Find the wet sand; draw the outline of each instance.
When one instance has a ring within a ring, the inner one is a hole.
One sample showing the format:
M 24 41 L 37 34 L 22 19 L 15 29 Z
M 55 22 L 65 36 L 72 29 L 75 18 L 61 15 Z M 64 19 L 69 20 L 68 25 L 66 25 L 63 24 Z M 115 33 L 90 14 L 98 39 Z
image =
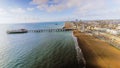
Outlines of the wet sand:
M 82 50 L 84 57 L 86 61 L 86 68 L 120 68 L 120 50 L 117 49 L 109 44 L 94 37 L 89 35 L 85 35 L 85 33 L 82 33 L 76 30 L 73 31 L 74 34 L 77 38 L 79 46 Z

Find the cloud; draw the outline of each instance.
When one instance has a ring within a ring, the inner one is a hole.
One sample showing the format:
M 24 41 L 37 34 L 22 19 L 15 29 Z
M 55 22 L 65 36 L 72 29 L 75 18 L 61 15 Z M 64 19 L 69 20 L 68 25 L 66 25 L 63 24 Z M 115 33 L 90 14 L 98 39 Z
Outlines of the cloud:
M 111 18 L 115 17 L 119 17 L 120 13 L 119 14 L 120 10 L 120 7 L 119 9 L 120 4 L 120 0 L 96 0 L 98 1 L 92 0 L 78 0 L 80 1 L 76 0 L 76 1 L 80 3 L 78 4 L 79 3 L 74 4 L 75 9 L 76 8 L 74 12 L 74 14 L 75 14 L 82 17 L 92 17 L 90 16 L 94 17 L 98 16 L 99 18 L 110 17 L 108 18 L 112 17 Z M 70 1 L 72 0 L 68 1 L 71 2 L 75 0 Z
M 13 13 L 19 14 L 27 12 L 26 11 L 26 10 L 22 8 L 13 8 L 15 9 L 11 9 L 10 12 Z
M 6 10 L 2 8 L 0 8 L 0 15 L 7 15 L 8 14 L 7 10 Z
M 27 8 L 27 11 L 32 11 L 36 8 Z
M 120 0 L 112 0 L 114 3 L 119 4 L 120 4 Z
M 30 11 L 32 11 L 36 8 L 27 7 L 29 8 L 13 8 L 8 10 L 10 13 L 15 14 L 23 14 Z
M 37 5 L 37 7 L 41 10 L 54 11 L 67 9 L 72 8 L 74 8 L 82 10 L 87 10 L 93 8 L 91 9 L 96 8 L 94 9 L 99 8 L 97 9 L 102 8 L 103 8 L 104 5 L 105 7 L 105 2 L 106 4 L 105 0 L 96 0 L 98 1 L 92 0 L 32 0 L 32 3 Z
M 79 5 L 78 1 L 79 2 L 81 0 L 33 0 L 32 2 L 33 4 L 37 4 L 37 8 L 41 10 L 45 10 L 49 12 L 55 11 L 59 11 L 70 8 L 77 6 L 75 5 Z
M 20 22 L 18 23 L 25 22 L 31 22 L 36 21 L 36 18 L 33 17 L 32 19 L 29 15 L 25 14 L 30 11 L 33 11 L 35 9 L 33 8 L 23 8 L 25 9 L 21 8 L 8 8 L 10 9 L 6 8 L 0 8 L 0 24 L 3 23 L 15 23 Z M 31 16 L 32 16 L 32 15 L 31 14 Z
M 32 3 L 37 5 L 37 7 L 38 9 L 50 12 L 60 11 L 64 11 L 65 10 L 74 8 L 73 10 L 74 14 L 84 16 L 95 15 L 99 15 L 102 14 L 100 15 L 108 14 L 109 16 L 110 12 L 113 13 L 117 14 L 116 13 L 116 11 L 119 15 L 119 11 L 118 13 L 117 9 L 119 10 L 120 8 L 117 6 L 120 6 L 120 1 L 118 0 L 32 0 Z
M 110 17 L 112 18 L 116 16 L 116 17 L 120 17 L 120 7 L 119 9 L 120 4 L 120 0 L 33 0 L 31 1 L 29 6 L 26 6 L 29 8 L 24 7 L 20 8 L 10 8 L 6 9 L 4 8 L 0 8 L 0 19 L 4 17 L 3 16 L 5 17 L 5 15 L 7 16 L 8 14 L 12 16 L 8 16 L 8 18 L 10 21 L 11 19 L 11 18 L 9 19 L 9 17 L 14 17 L 13 18 L 13 20 L 20 21 L 18 20 L 27 21 L 25 20 L 30 21 L 32 21 L 51 20 L 49 19 L 54 20 L 54 19 L 51 19 L 55 17 L 50 17 L 49 16 L 47 12 L 51 12 L 55 14 L 57 17 L 57 15 L 59 16 L 58 19 L 62 18 L 67 20 L 67 18 L 71 18 L 70 19 L 74 18 L 78 18 L 78 19 L 83 17 L 84 18 L 93 18 L 93 19 L 97 17 L 99 18 L 100 17 L 104 17 L 102 18 L 106 17 L 110 18 Z M 46 12 L 42 12 L 46 14 L 42 14 L 44 17 L 44 19 L 40 19 L 43 18 L 41 15 L 38 15 L 42 17 L 38 18 L 32 17 L 29 16 L 29 12 L 33 12 L 31 16 L 37 15 L 38 14 L 34 12 L 34 10 L 39 11 L 35 9 L 38 8 L 41 12 L 41 10 L 44 11 L 48 11 Z M 62 12 L 61 15 L 60 13 L 59 15 L 59 11 Z M 25 15 L 28 15 L 28 17 L 23 16 Z M 48 16 L 49 18 L 45 18 Z M 18 17 L 21 16 L 21 18 Z M 63 17 L 62 14 L 62 13 L 63 13 Z M 69 10 L 70 8 L 70 12 Z M 65 10 L 65 14 L 64 12 Z M 58 18 L 54 18 L 56 19 Z M 70 13 L 67 13 L 68 12 Z M 6 18 L 5 19 L 6 21 Z

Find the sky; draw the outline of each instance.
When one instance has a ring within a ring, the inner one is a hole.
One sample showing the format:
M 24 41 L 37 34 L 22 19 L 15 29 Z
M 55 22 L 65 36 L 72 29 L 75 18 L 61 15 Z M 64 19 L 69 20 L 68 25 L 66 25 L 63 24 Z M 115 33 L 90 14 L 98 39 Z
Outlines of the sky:
M 109 19 L 120 19 L 120 0 L 0 0 L 0 23 L 26 23 L 37 22 L 41 22 L 58 21 L 71 21 L 76 19 L 81 20 L 92 20 Z

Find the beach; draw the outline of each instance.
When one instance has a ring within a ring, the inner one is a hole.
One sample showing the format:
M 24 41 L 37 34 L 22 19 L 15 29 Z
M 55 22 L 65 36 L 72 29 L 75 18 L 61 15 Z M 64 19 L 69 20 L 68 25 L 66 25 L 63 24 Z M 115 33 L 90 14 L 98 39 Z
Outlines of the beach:
M 118 63 L 120 63 L 119 59 L 120 61 L 120 50 L 114 47 L 108 43 L 104 41 L 94 37 L 94 36 L 87 34 L 83 32 L 81 32 L 76 29 L 77 30 L 73 30 L 73 34 L 77 39 L 77 40 L 79 47 L 81 50 L 83 54 L 86 64 L 86 68 L 120 68 L 120 64 Z M 70 26 L 73 24 L 69 23 L 66 23 L 65 26 L 67 28 L 71 28 L 74 26 Z
M 92 36 L 88 35 L 87 35 L 84 33 L 79 32 L 78 30 L 74 30 L 73 33 L 75 37 L 76 35 L 79 46 L 82 50 L 84 57 L 86 61 L 86 68 L 120 68 L 120 63 L 119 65 L 120 61 L 119 61 L 120 59 L 120 50 L 115 48 L 116 47 L 114 47 L 107 43 Z

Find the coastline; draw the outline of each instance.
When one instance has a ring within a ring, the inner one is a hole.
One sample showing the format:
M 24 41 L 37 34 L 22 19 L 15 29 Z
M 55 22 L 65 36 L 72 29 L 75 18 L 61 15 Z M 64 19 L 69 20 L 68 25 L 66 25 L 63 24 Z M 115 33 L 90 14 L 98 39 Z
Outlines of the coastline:
M 76 55 L 78 55 L 76 57 L 79 65 L 81 66 L 79 67 L 86 68 L 86 62 L 83 55 L 81 48 L 79 47 L 77 38 L 74 34 L 72 30 L 72 37 L 75 44 Z M 63 28 L 68 29 L 73 27 L 71 23 L 67 22 L 65 23 Z
M 72 31 L 72 35 L 75 45 L 76 52 L 77 56 L 76 55 L 78 63 L 81 67 L 82 65 L 82 68 L 86 68 L 86 62 L 83 54 L 82 51 L 79 46 L 78 43 L 77 37 L 75 37 L 73 33 Z
M 105 42 L 98 39 L 94 37 L 89 35 L 85 35 L 85 33 L 82 33 L 76 30 L 72 32 L 74 33 L 74 34 L 77 38 L 77 39 L 79 46 L 82 50 L 84 57 L 86 61 L 86 68 L 118 68 L 120 67 L 119 63 L 120 63 L 119 59 L 120 61 L 120 50 L 115 48 L 115 47 L 112 46 Z
M 78 43 L 78 46 L 75 48 L 79 47 L 82 51 L 84 58 L 86 62 L 86 64 L 85 62 L 86 66 L 85 68 L 120 68 L 120 63 L 119 65 L 120 61 L 119 62 L 120 58 L 120 50 L 115 48 L 115 47 L 112 46 L 108 43 L 99 39 L 94 37 L 94 36 L 89 35 L 85 34 L 87 33 L 81 32 L 76 29 L 77 30 L 73 30 L 73 37 L 77 37 L 76 38 L 76 39 L 74 38 L 74 41 Z M 70 25 L 69 28 L 72 28 Z M 68 29 L 68 27 L 66 24 L 65 27 L 66 25 Z M 71 23 L 69 24 L 68 22 L 69 26 Z

